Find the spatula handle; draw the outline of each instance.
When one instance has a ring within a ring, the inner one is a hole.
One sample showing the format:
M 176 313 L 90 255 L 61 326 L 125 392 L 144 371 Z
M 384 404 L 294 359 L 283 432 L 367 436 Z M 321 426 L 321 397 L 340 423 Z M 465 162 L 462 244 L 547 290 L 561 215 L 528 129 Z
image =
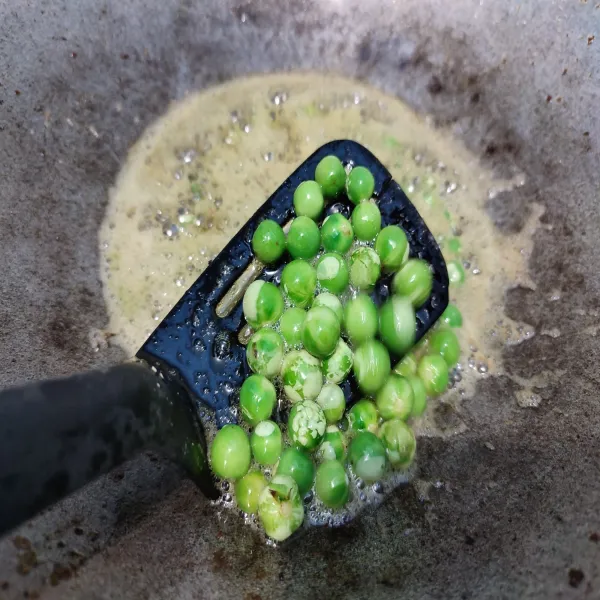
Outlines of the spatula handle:
M 189 400 L 182 391 L 167 384 L 148 368 L 140 364 L 125 364 L 102 371 L 94 371 L 62 379 L 38 382 L 0 392 L 0 535 L 34 515 L 41 510 L 130 458 L 142 449 L 160 448 L 182 461 L 199 484 L 210 493 L 204 438 L 200 426 L 194 417 Z

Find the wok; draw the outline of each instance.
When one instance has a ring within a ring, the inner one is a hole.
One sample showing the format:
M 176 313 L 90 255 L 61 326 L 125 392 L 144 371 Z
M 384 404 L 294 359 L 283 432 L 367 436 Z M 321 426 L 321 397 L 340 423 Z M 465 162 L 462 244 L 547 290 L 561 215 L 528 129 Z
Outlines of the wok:
M 597 323 L 600 285 L 598 275 L 600 162 L 598 153 L 599 41 L 600 10 L 595 2 L 455 0 L 451 5 L 434 0 L 345 2 L 209 1 L 52 2 L 33 0 L 25 4 L 0 3 L 0 134 L 1 386 L 116 363 L 125 357 L 116 347 L 92 353 L 87 332 L 107 323 L 98 274 L 97 233 L 111 184 L 128 149 L 147 124 L 183 93 L 247 73 L 308 68 L 351 75 L 396 95 L 453 130 L 482 159 L 506 175 L 516 166 L 526 174 L 527 185 L 491 200 L 489 210 L 503 232 L 520 229 L 534 201 L 546 208 L 529 266 L 536 291 L 516 288 L 505 297 L 508 315 L 532 324 L 537 331 L 559 324 L 561 336 L 539 335 L 506 351 L 505 362 L 510 374 L 527 377 L 543 369 L 566 373 L 543 390 L 540 407 L 526 410 L 515 404 L 512 381 L 502 376 L 485 379 L 462 409 L 468 432 L 451 438 L 422 440 L 419 465 L 422 479 L 437 482 L 426 500 L 416 486 L 397 491 L 380 509 L 339 530 L 315 530 L 283 549 L 269 549 L 233 515 L 218 518 L 206 499 L 171 466 L 149 453 L 84 489 L 0 542 L 0 597 L 87 598 L 297 597 L 518 598 L 599 597 L 600 486 Z M 73 117 L 90 126 L 86 130 L 68 124 Z M 562 300 L 551 301 L 558 289 Z

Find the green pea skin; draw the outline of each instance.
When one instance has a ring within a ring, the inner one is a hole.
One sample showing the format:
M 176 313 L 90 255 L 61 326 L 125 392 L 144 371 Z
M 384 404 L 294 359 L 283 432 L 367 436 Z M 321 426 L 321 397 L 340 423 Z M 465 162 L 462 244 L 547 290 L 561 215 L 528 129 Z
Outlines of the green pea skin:
M 293 220 L 288 231 L 287 238 L 287 247 L 288 251 L 293 258 L 309 259 L 314 257 L 318 252 L 321 244 L 319 228 L 313 220 L 305 216 L 299 216 Z
M 251 283 L 244 294 L 243 303 L 243 311 L 247 322 L 255 329 L 268 325 L 274 324 L 280 317 L 284 309 L 284 303 L 282 294 L 278 287 L 271 283 L 260 280 Z
M 321 390 L 323 385 L 323 378 L 320 361 L 305 350 L 297 350 L 288 353 L 283 360 L 281 371 L 281 377 L 284 388 L 284 393 L 291 402 L 298 402 L 304 400 L 313 400 L 317 397 Z
M 361 399 L 350 408 L 347 414 L 348 425 L 350 430 L 354 432 L 370 431 L 374 433 L 377 431 L 379 424 L 379 413 L 377 407 L 372 401 L 365 399 Z
M 253 334 L 248 343 L 246 350 L 246 356 L 249 367 L 253 372 L 271 379 L 278 375 L 280 371 L 282 363 L 284 351 L 284 344 L 283 339 L 280 334 L 271 329 L 263 328 Z
M 299 528 L 304 518 L 304 509 L 298 487 L 293 478 L 287 475 L 276 475 L 262 492 L 259 498 L 258 513 L 261 523 L 267 535 L 277 541 L 283 541 Z
M 376 403 L 379 413 L 384 420 L 397 419 L 406 420 L 411 414 L 414 396 L 411 385 L 408 380 L 403 377 L 396 375 L 391 375 L 382 387 L 377 393 L 376 399 Z
M 462 315 L 459 309 L 453 304 L 449 304 L 443 313 L 441 318 L 444 323 L 450 327 L 455 328 L 461 327 L 463 323 Z
M 377 205 L 373 202 L 363 202 L 354 208 L 351 218 L 352 226 L 357 239 L 363 241 L 373 241 L 381 229 L 381 214 Z
M 349 264 L 349 276 L 350 282 L 358 291 L 372 291 L 381 273 L 381 261 L 377 252 L 371 248 L 362 246 L 354 250 L 350 257 Z
M 334 425 L 327 426 L 327 428 L 323 439 L 315 455 L 317 459 L 321 462 L 329 460 L 338 460 L 343 461 L 346 455 L 346 442 L 344 434 Z
M 417 369 L 417 360 L 414 354 L 412 353 L 407 354 L 394 366 L 393 371 L 398 375 L 406 377 L 412 376 L 416 375 Z
M 354 354 L 354 359 L 353 370 L 359 386 L 363 393 L 370 395 L 375 395 L 385 382 L 389 374 L 391 365 L 388 351 L 382 343 L 376 340 L 368 340 L 358 347 Z
M 302 342 L 307 351 L 318 358 L 325 358 L 332 355 L 335 350 L 340 336 L 340 324 L 338 318 L 332 310 L 324 306 L 312 307 L 308 312 L 302 327 Z
M 363 293 L 348 301 L 344 308 L 344 328 L 348 336 L 354 345 L 357 346 L 370 339 L 374 338 L 378 329 L 378 314 L 376 305 L 370 297 Z
M 282 272 L 281 281 L 281 288 L 292 304 L 300 308 L 306 308 L 312 303 L 315 293 L 317 281 L 315 269 L 305 260 L 298 259 L 292 261 L 285 266 Z
M 246 379 L 242 385 L 240 391 L 240 406 L 242 418 L 252 426 L 256 426 L 259 422 L 269 418 L 274 410 L 277 401 L 275 388 L 271 382 L 265 376 L 253 374 Z
M 280 331 L 287 343 L 291 346 L 299 346 L 301 343 L 301 338 L 302 326 L 306 316 L 306 312 L 302 309 L 293 306 L 284 312 L 280 319 Z
M 353 362 L 353 355 L 352 351 L 346 343 L 340 338 L 332 355 L 322 360 L 322 372 L 326 383 L 333 383 L 338 384 L 345 380 L 352 368 Z
M 394 468 L 405 468 L 409 466 L 414 457 L 416 449 L 416 440 L 412 430 L 403 420 L 395 419 L 384 423 L 380 429 L 379 436 L 385 448 L 388 460 Z
M 409 259 L 400 269 L 393 278 L 392 287 L 394 294 L 409 298 L 415 308 L 422 306 L 429 297 L 431 293 L 433 284 L 433 276 L 429 264 L 425 261 L 421 259 Z
M 341 324 L 343 320 L 343 309 L 342 304 L 338 297 L 333 294 L 329 292 L 321 292 L 315 299 L 313 303 L 312 307 L 324 306 L 332 310 L 335 314 Z
M 414 344 L 416 335 L 416 319 L 414 309 L 409 299 L 398 296 L 392 296 L 381 306 L 379 314 L 379 330 L 380 338 L 389 350 L 393 353 L 401 356 L 410 350 Z
M 417 373 L 424 385 L 428 395 L 433 396 L 438 396 L 444 392 L 447 388 L 449 379 L 448 374 L 448 366 L 444 359 L 438 354 L 431 354 L 423 357 L 419 362 Z
M 332 252 L 323 254 L 319 259 L 316 265 L 317 279 L 321 287 L 335 294 L 342 294 L 348 286 L 349 278 L 349 274 L 348 267 L 345 260 L 341 255 Z
M 287 475 L 292 477 L 297 484 L 300 493 L 303 497 L 309 491 L 313 484 L 315 473 L 315 467 L 313 462 L 310 457 L 302 451 L 296 448 L 286 448 L 282 454 L 276 469 L 276 475 Z
M 252 247 L 254 255 L 263 263 L 268 264 L 275 262 L 281 257 L 286 248 L 286 239 L 283 230 L 279 224 L 272 220 L 268 219 L 261 222 L 258 226 L 252 238 Z
M 456 284 L 458 285 L 463 283 L 465 278 L 465 274 L 463 266 L 460 261 L 454 260 L 447 263 L 447 269 L 450 283 Z
M 414 375 L 410 375 L 405 378 L 409 383 L 413 392 L 413 403 L 411 413 L 411 417 L 419 417 L 425 412 L 427 404 L 427 392 L 424 384 L 418 376 Z
M 346 189 L 347 195 L 351 202 L 358 204 L 371 198 L 373 194 L 375 183 L 373 175 L 366 167 L 360 166 L 356 166 L 349 173 L 346 180 Z
M 322 159 L 318 164 L 315 171 L 315 179 L 322 189 L 324 195 L 329 198 L 334 198 L 343 190 L 346 180 L 346 173 L 342 162 L 335 155 L 328 155 Z
M 350 462 L 356 475 L 368 483 L 374 482 L 381 478 L 385 472 L 387 464 L 386 450 L 380 439 L 373 433 L 366 431 L 358 434 L 354 437 L 349 447 L 348 456 Z
M 381 261 L 382 269 L 397 271 L 407 260 L 409 255 L 409 247 L 406 235 L 400 227 L 394 225 L 390 225 L 382 229 L 375 240 L 375 249 Z
M 251 434 L 250 441 L 253 456 L 258 464 L 265 466 L 269 466 L 274 464 L 279 460 L 282 449 L 282 435 L 279 427 L 274 421 L 266 420 L 259 423 Z
M 343 418 L 346 405 L 345 397 L 341 388 L 337 385 L 329 383 L 324 385 L 319 395 L 317 396 L 316 401 L 322 409 L 328 424 L 336 423 Z
M 346 504 L 349 494 L 349 480 L 345 470 L 343 464 L 337 460 L 329 460 L 322 463 L 317 469 L 315 489 L 318 498 L 327 506 L 331 508 L 339 508 Z
M 316 449 L 322 441 L 326 427 L 326 420 L 323 412 L 321 408 L 317 403 L 310 400 L 306 400 L 293 405 L 290 411 L 288 421 L 288 435 L 293 444 L 299 448 L 308 451 L 312 451 Z
M 226 479 L 238 479 L 245 475 L 249 469 L 251 457 L 250 446 L 246 432 L 240 427 L 236 425 L 226 425 L 217 432 L 210 449 L 211 468 L 217 476 Z
M 316 221 L 322 213 L 324 206 L 324 202 L 323 193 L 320 185 L 315 181 L 303 181 L 296 189 L 293 198 L 294 209 L 297 216 L 304 216 Z
M 321 238 L 322 244 L 326 251 L 331 252 L 336 252 L 343 255 L 349 250 L 353 242 L 354 236 L 353 228 L 349 221 L 341 213 L 333 213 L 325 218 L 321 227 Z
M 451 329 L 439 329 L 431 334 L 429 338 L 430 344 L 430 351 L 438 353 L 445 361 L 448 367 L 451 368 L 457 364 L 460 357 L 460 345 L 456 335 Z
M 264 474 L 259 470 L 250 471 L 235 483 L 235 494 L 237 506 L 243 511 L 248 514 L 255 514 L 258 510 L 258 504 L 260 495 L 266 486 L 267 482 Z

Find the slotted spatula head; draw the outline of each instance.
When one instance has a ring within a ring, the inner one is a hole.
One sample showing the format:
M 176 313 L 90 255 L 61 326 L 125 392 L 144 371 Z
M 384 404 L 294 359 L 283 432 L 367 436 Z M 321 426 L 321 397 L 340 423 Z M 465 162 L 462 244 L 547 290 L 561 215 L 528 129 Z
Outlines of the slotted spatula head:
M 250 372 L 245 356 L 246 348 L 237 337 L 244 324 L 241 299 L 245 288 L 256 277 L 279 284 L 282 267 L 290 259 L 285 254 L 279 264 L 263 268 L 254 258 L 251 246 L 252 237 L 259 223 L 266 219 L 273 219 L 283 226 L 294 216 L 293 192 L 300 183 L 314 178 L 315 169 L 320 160 L 327 155 L 335 155 L 346 165 L 363 165 L 371 171 L 375 180 L 374 194 L 382 216 L 382 226 L 396 224 L 405 231 L 410 245 L 410 256 L 425 259 L 433 268 L 433 289 L 428 301 L 416 312 L 417 322 L 416 341 L 420 340 L 440 317 L 448 304 L 448 274 L 442 254 L 434 238 L 416 209 L 385 167 L 369 150 L 350 139 L 326 143 L 300 165 L 282 184 L 234 237 L 188 290 L 142 346 L 137 355 L 155 367 L 167 381 L 171 380 L 187 389 L 201 413 L 207 407 L 214 409 L 217 427 L 236 421 L 239 388 Z M 340 212 L 349 217 L 354 205 L 343 195 L 327 207 L 323 218 L 334 212 Z M 388 297 L 392 275 L 382 277 L 371 295 L 378 306 Z M 358 399 L 355 384 L 351 376 L 343 387 L 349 405 Z

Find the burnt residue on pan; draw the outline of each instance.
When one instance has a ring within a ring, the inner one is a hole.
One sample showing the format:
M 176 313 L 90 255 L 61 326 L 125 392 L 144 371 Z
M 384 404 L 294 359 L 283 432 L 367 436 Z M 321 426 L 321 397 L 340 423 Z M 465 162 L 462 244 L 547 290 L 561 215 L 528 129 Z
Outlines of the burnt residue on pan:
M 598 529 L 598 443 L 598 281 L 597 196 L 600 172 L 595 151 L 600 128 L 594 104 L 600 45 L 587 41 L 599 13 L 592 1 L 565 6 L 536 0 L 525 4 L 454 2 L 452 9 L 433 0 L 386 3 L 222 2 L 190 3 L 47 3 L 40 0 L 15 8 L 0 7 L 0 71 L 4 73 L 0 97 L 0 201 L 3 383 L 69 372 L 122 358 L 115 347 L 95 354 L 86 335 L 90 326 L 102 329 L 106 319 L 98 276 L 96 237 L 109 187 L 129 146 L 149 122 L 189 88 L 196 88 L 248 72 L 311 67 L 360 77 L 399 96 L 453 129 L 475 152 L 506 175 L 516 166 L 527 175 L 528 186 L 489 205 L 501 225 L 518 230 L 532 201 L 545 205 L 544 226 L 537 232 L 530 269 L 536 290 L 517 289 L 507 295 L 508 313 L 535 324 L 543 333 L 505 353 L 513 373 L 526 378 L 540 367 L 565 375 L 540 391 L 539 408 L 526 410 L 505 401 L 512 382 L 497 377 L 483 381 L 464 415 L 471 428 L 465 435 L 421 444 L 422 479 L 432 484 L 394 496 L 380 509 L 344 530 L 313 532 L 288 551 L 274 552 L 240 532 L 232 519 L 218 522 L 195 489 L 162 463 L 143 458 L 127 466 L 120 477 L 109 476 L 22 529 L 37 560 L 26 559 L 27 575 L 17 570 L 24 551 L 7 538 L 0 545 L 0 597 L 80 598 L 138 596 L 185 597 L 200 589 L 204 594 L 253 599 L 284 596 L 396 597 L 558 597 L 574 590 L 594 598 L 600 585 L 596 544 L 589 535 Z M 87 563 L 73 580 L 61 576 L 70 561 Z M 70 519 L 82 519 L 77 527 L 100 535 L 77 535 Z

